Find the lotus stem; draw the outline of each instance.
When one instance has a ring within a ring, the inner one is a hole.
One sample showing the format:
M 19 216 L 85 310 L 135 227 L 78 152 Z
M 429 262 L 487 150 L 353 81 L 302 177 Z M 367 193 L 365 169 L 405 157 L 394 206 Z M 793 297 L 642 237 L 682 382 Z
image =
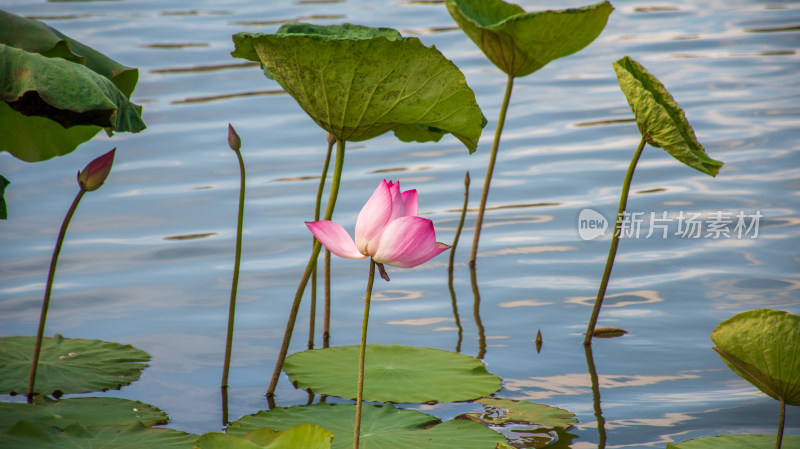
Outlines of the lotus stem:
M 323 192 L 332 153 L 332 149 L 336 139 L 330 133 L 326 142 L 328 142 L 326 155 L 321 174 L 316 197 L 314 216 L 314 221 L 318 221 L 320 218 L 321 205 Z M 308 349 L 313 349 L 314 345 L 315 324 L 316 316 L 317 282 L 318 265 L 315 261 L 313 269 L 311 281 L 312 285 L 311 291 L 310 310 Z M 313 248 L 313 242 L 317 240 L 312 237 L 312 250 Z
M 454 264 L 455 252 L 464 223 L 468 205 L 469 193 L 469 187 L 470 181 L 469 172 L 467 172 L 464 179 L 465 190 L 464 195 L 464 200 L 462 210 L 449 256 L 448 273 L 448 285 L 451 296 L 452 305 L 455 322 L 458 329 L 458 339 L 455 351 L 460 353 L 463 334 L 463 329 L 460 320 L 454 286 Z
M 44 331 L 52 290 L 55 272 L 59 256 L 68 226 L 82 197 L 88 191 L 82 186 L 72 203 L 62 223 L 51 259 L 43 302 L 35 344 L 28 382 L 27 392 L 27 403 L 33 403 L 34 392 L 35 388 L 35 381 L 41 349 Z
M 782 443 L 782 439 L 784 431 L 785 419 L 785 400 L 782 396 L 779 399 L 780 408 L 779 415 L 778 431 L 776 441 L 776 449 L 781 449 Z
M 326 247 L 324 254 L 324 272 L 323 276 L 324 282 L 324 290 L 325 294 L 324 301 L 324 311 L 323 334 L 323 347 L 325 348 L 329 347 L 330 337 L 330 316 L 331 308 L 330 269 L 331 253 Z
M 514 75 L 508 75 L 507 83 L 505 92 L 499 115 L 489 162 L 486 174 L 476 222 L 469 264 L 473 267 L 476 263 L 478 246 L 490 185 L 497 156 L 498 149 L 508 107 L 513 87 L 514 79 Z
M 370 266 L 365 297 L 364 313 L 363 317 L 359 359 L 359 366 L 357 386 L 356 407 L 354 433 L 354 440 L 353 449 L 359 449 L 360 432 L 362 411 L 365 363 L 367 333 L 370 305 L 372 289 L 374 280 L 376 262 L 370 258 Z
M 239 149 L 234 150 L 238 160 L 240 172 L 240 183 L 238 213 L 237 230 L 233 276 L 230 300 L 225 354 L 222 378 L 221 383 L 221 388 L 226 389 L 228 386 L 228 379 L 231 361 L 235 314 L 236 300 L 238 287 L 241 258 L 245 193 L 245 168 L 243 159 Z
M 273 396 L 279 379 L 288 350 L 295 322 L 298 314 L 302 296 L 307 285 L 321 249 L 322 245 L 317 240 L 314 244 L 310 258 L 297 289 L 292 305 L 283 340 L 276 363 L 266 394 L 268 397 Z M 329 198 L 324 219 L 329 221 L 332 216 L 336 201 L 340 184 L 345 152 L 345 141 L 340 139 L 337 142 L 337 149 L 333 175 Z
M 634 172 L 636 166 L 646 143 L 645 137 L 643 136 L 637 148 L 629 165 L 623 184 L 620 200 L 610 247 L 600 286 L 584 339 L 584 345 L 590 345 L 593 337 L 600 310 L 606 291 L 613 266 L 618 245 L 622 221 L 626 206 L 630 186 Z

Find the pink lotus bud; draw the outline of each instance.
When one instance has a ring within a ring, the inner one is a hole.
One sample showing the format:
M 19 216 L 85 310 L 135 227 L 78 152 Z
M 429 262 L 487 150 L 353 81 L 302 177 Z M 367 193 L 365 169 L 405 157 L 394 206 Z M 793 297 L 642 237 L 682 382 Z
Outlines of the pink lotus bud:
M 90 162 L 83 170 L 78 173 L 77 180 L 80 186 L 87 191 L 92 191 L 96 190 L 103 185 L 111 169 L 116 148 Z
M 228 142 L 231 149 L 235 151 L 239 151 L 241 146 L 241 140 L 239 136 L 229 122 L 228 127 Z

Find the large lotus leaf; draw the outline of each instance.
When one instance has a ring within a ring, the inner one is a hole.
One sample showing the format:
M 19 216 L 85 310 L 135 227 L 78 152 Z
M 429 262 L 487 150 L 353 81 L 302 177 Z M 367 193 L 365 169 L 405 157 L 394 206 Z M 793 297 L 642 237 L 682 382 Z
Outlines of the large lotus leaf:
M 333 434 L 318 425 L 308 424 L 300 424 L 283 431 L 277 431 L 269 429 L 259 429 L 251 431 L 243 436 L 224 434 L 216 432 L 204 434 L 194 443 L 194 449 L 326 449 L 330 449 L 333 438 Z
M 665 449 L 771 449 L 775 447 L 776 439 L 776 435 L 742 434 L 724 434 L 717 436 L 708 436 L 684 441 L 677 443 L 668 443 Z M 783 436 L 783 449 L 800 448 L 800 436 Z
M 147 353 L 131 346 L 97 340 L 64 338 L 58 334 L 53 338 L 43 338 L 35 385 L 36 392 L 47 395 L 57 392 L 64 393 L 79 393 L 120 388 L 138 379 L 147 362 L 150 358 Z M 24 393 L 27 388 L 27 382 L 34 349 L 35 337 L 12 336 L 0 338 L 0 393 Z
M 542 404 L 525 401 L 496 398 L 482 398 L 475 401 L 484 404 L 486 411 L 482 414 L 476 413 L 468 414 L 468 418 L 494 425 L 519 424 L 556 429 L 567 429 L 577 422 L 574 414 L 563 409 Z
M 0 98 L 3 106 L 0 110 L 0 151 L 4 150 L 21 159 L 30 162 L 43 160 L 72 151 L 76 146 L 94 135 L 103 127 L 117 131 L 139 132 L 146 127 L 140 117 L 140 107 L 130 102 L 127 98 L 110 80 L 83 66 L 60 58 L 51 58 L 0 44 Z M 77 125 L 78 129 L 73 131 L 69 128 Z
M 62 429 L 39 422 L 20 421 L 6 432 L 0 434 L 0 448 L 7 449 L 23 448 L 30 449 L 190 449 L 197 436 L 172 429 L 164 428 L 149 428 L 140 423 L 125 427 L 108 426 L 89 429 L 74 424 Z
M 473 357 L 443 350 L 397 345 L 367 345 L 365 362 L 364 399 L 370 401 L 404 403 L 449 402 L 470 400 L 491 394 L 501 388 L 501 379 L 489 373 L 481 361 Z M 303 351 L 287 357 L 283 368 L 300 388 L 309 388 L 317 393 L 354 399 L 356 395 L 360 347 L 356 346 L 346 346 Z
M 716 176 L 723 163 L 708 157 L 704 148 L 697 140 L 696 136 L 683 111 L 661 82 L 637 62 L 626 56 L 612 64 L 621 88 L 632 110 L 641 134 L 651 146 L 662 148 L 675 158 L 688 166 L 712 176 Z
M 551 61 L 574 53 L 586 47 L 601 34 L 614 7 L 607 1 L 579 8 L 526 13 L 520 6 L 499 0 L 446 0 L 447 9 L 455 21 L 464 32 L 486 55 L 495 65 L 509 75 L 517 77 L 525 76 L 543 67 Z
M 404 38 L 394 30 L 382 28 L 376 29 L 353 25 L 318 26 L 305 24 L 286 24 L 275 34 L 238 33 L 232 37 L 236 48 L 231 54 L 235 57 L 261 62 L 266 73 L 278 82 L 319 126 L 342 140 L 363 141 L 390 131 L 400 131 L 406 139 L 415 134 L 408 131 L 408 126 L 421 126 L 431 132 L 452 134 L 464 143 L 471 153 L 475 150 L 485 121 L 473 93 L 460 70 L 434 47 L 425 47 L 418 38 Z
M 166 413 L 156 407 L 140 402 L 121 398 L 103 397 L 81 397 L 54 401 L 48 399 L 44 405 L 22 403 L 0 402 L 0 432 L 5 431 L 19 420 L 39 421 L 62 429 L 72 424 L 78 424 L 85 427 L 114 426 L 127 426 L 140 422 L 147 426 L 165 424 L 169 421 Z
M 134 90 L 138 80 L 138 69 L 124 66 L 91 48 L 66 36 L 55 29 L 39 21 L 22 17 L 0 10 L 0 43 L 49 57 L 59 57 L 85 66 L 109 79 L 129 98 Z
M 750 382 L 763 392 L 776 399 L 783 398 L 787 404 L 800 405 L 800 316 L 783 311 L 768 309 L 758 309 L 738 314 L 719 324 L 711 334 L 711 339 L 716 345 L 714 349 L 732 370 Z
M 441 423 L 438 418 L 418 411 L 398 409 L 386 403 L 383 407 L 364 404 L 362 415 L 360 449 L 409 449 L 413 448 L 438 449 L 495 449 L 498 442 L 505 442 L 504 437 L 496 432 L 472 421 L 457 420 Z M 355 411 L 355 404 L 336 404 L 318 403 L 310 406 L 295 406 L 287 408 L 277 408 L 270 411 L 262 411 L 233 423 L 226 429 L 229 434 L 242 435 L 253 429 L 266 428 L 284 430 L 301 423 L 316 424 L 335 434 L 331 449 L 347 449 L 353 447 L 353 434 Z

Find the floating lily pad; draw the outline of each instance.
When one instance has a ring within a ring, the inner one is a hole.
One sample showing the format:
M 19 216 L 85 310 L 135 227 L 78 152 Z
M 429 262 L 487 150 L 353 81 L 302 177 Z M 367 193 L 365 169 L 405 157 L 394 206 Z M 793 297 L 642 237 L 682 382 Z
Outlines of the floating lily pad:
M 563 409 L 527 401 L 496 398 L 482 398 L 475 401 L 484 404 L 486 412 L 482 414 L 473 413 L 468 415 L 472 418 L 488 424 L 497 425 L 503 425 L 509 423 L 525 424 L 533 426 L 557 429 L 567 429 L 577 422 L 574 414 Z
M 586 47 L 601 34 L 614 7 L 607 1 L 579 8 L 533 12 L 527 13 L 520 6 L 499 0 L 447 0 L 446 5 L 451 16 L 468 37 L 478 46 L 495 65 L 509 75 L 517 77 L 525 76 L 540 69 L 553 60 L 572 54 Z
M 283 26 L 275 34 L 241 33 L 232 36 L 236 48 L 231 54 L 235 57 L 261 62 L 266 74 L 275 79 L 319 126 L 342 140 L 363 141 L 394 130 L 402 140 L 438 140 L 434 134 L 450 133 L 463 142 L 472 153 L 476 148 L 485 120 L 461 71 L 434 47 L 425 47 L 419 39 L 402 37 L 395 29 L 373 28 L 349 24 L 325 26 L 291 23 Z
M 758 309 L 738 314 L 718 325 L 711 334 L 711 339 L 716 345 L 714 349 L 732 370 L 771 397 L 780 400 L 781 398 L 789 405 L 800 405 L 800 316 L 783 311 L 768 309 Z
M 403 449 L 414 448 L 437 449 L 495 449 L 498 442 L 506 442 L 502 435 L 475 422 L 461 420 L 441 422 L 438 418 L 418 411 L 398 409 L 389 404 L 382 406 L 376 406 L 365 404 L 362 413 L 360 449 Z M 331 449 L 345 449 L 352 448 L 355 411 L 355 404 L 336 404 L 318 403 L 310 406 L 295 406 L 287 408 L 277 408 L 271 411 L 262 411 L 254 415 L 247 416 L 227 427 L 227 433 L 235 435 L 243 435 L 251 430 L 265 428 L 284 430 L 301 423 L 316 424 L 335 434 Z
M 63 394 L 87 392 L 120 388 L 138 379 L 150 358 L 147 353 L 130 345 L 86 339 L 70 339 L 57 335 L 53 338 L 43 338 L 41 351 L 35 384 L 38 393 L 47 395 L 59 392 Z M 34 347 L 35 337 L 12 336 L 0 338 L 0 393 L 24 393 L 27 388 L 27 383 Z
M 776 435 L 742 434 L 737 435 L 729 434 L 716 436 L 708 436 L 684 441 L 677 443 L 668 443 L 665 449 L 771 449 L 775 447 Z M 800 448 L 800 436 L 783 436 L 783 449 Z
M 44 405 L 22 403 L 0 402 L 0 432 L 6 430 L 20 420 L 37 421 L 63 429 L 69 425 L 76 424 L 86 427 L 113 426 L 127 426 L 140 422 L 146 426 L 150 426 L 168 423 L 168 416 L 162 410 L 144 403 L 121 398 L 103 397 L 82 397 L 65 399 L 56 401 L 48 399 Z
M 141 108 L 128 100 L 138 81 L 138 70 L 126 67 L 40 22 L 0 11 L 0 105 L 0 151 L 7 151 L 19 159 L 29 162 L 37 162 L 70 152 L 105 128 L 108 132 L 119 131 L 139 132 L 146 127 L 140 118 Z
M 518 443 L 519 447 L 529 447 L 527 443 L 534 443 L 536 448 L 551 444 L 556 437 L 559 443 L 566 443 L 562 447 L 569 447 L 568 442 L 575 436 L 563 431 L 573 426 L 577 421 L 574 414 L 556 407 L 525 401 L 496 398 L 482 398 L 475 401 L 483 404 L 485 408 L 485 413 L 469 413 L 458 416 L 457 419 L 466 419 L 485 424 L 504 434 L 514 443 Z
M 435 349 L 396 345 L 367 345 L 365 365 L 364 400 L 381 402 L 414 403 L 467 401 L 491 394 L 501 388 L 501 379 L 489 373 L 479 359 L 458 353 Z M 294 354 L 286 358 L 284 369 L 299 388 L 309 388 L 317 393 L 348 398 L 356 398 L 356 382 L 358 375 L 359 345 L 309 350 Z
M 191 449 L 197 436 L 172 429 L 164 428 L 149 428 L 140 423 L 127 427 L 108 426 L 90 430 L 75 424 L 68 426 L 64 430 L 40 422 L 20 421 L 6 432 L 0 434 L 0 448 L 50 449 Z
M 194 445 L 194 449 L 322 449 L 330 449 L 333 434 L 320 426 L 309 424 L 300 424 L 283 431 L 279 431 L 268 429 L 259 429 L 251 431 L 242 436 L 219 433 L 208 433 L 201 436 Z
M 711 176 L 715 176 L 724 163 L 708 157 L 704 148 L 697 140 L 696 136 L 683 111 L 661 82 L 636 61 L 627 56 L 613 63 L 619 84 L 632 110 L 641 134 L 649 145 L 663 149 L 686 165 Z

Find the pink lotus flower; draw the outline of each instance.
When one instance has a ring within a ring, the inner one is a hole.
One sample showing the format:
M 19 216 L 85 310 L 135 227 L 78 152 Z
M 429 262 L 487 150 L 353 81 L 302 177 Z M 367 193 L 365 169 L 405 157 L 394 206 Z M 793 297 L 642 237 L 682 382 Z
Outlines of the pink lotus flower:
M 93 191 L 102 186 L 110 172 L 113 161 L 116 147 L 109 152 L 93 160 L 81 171 L 77 174 L 77 180 L 80 186 L 87 191 Z
M 417 216 L 418 209 L 416 189 L 400 192 L 399 182 L 395 182 L 383 180 L 359 213 L 355 228 L 355 242 L 341 225 L 332 221 L 306 222 L 307 227 L 320 242 L 335 255 L 345 258 L 362 259 L 371 256 L 376 263 L 408 268 L 418 266 L 451 247 L 436 241 L 433 225 L 430 220 Z

